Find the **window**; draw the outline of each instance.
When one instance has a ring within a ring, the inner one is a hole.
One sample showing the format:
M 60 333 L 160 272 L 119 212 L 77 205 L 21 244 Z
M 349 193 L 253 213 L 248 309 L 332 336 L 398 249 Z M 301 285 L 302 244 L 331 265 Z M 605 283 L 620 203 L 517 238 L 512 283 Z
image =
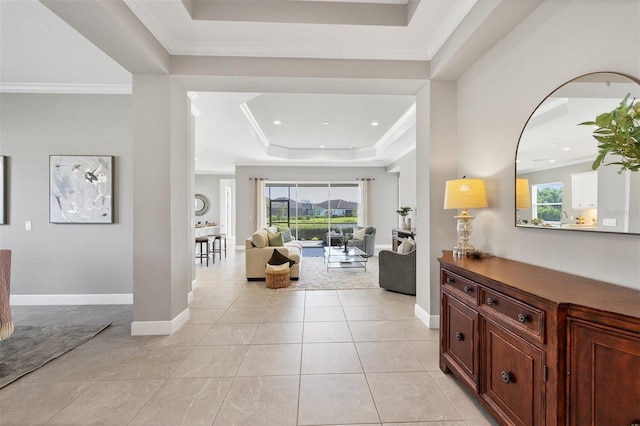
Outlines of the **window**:
M 563 189 L 561 181 L 560 182 L 552 183 L 537 184 L 532 186 L 533 192 L 533 198 L 534 202 L 533 207 L 533 218 L 541 219 L 546 222 L 560 222 L 562 214 L 562 197 Z
M 359 186 L 357 182 L 298 183 L 294 182 L 270 182 L 265 185 L 265 196 L 267 200 L 267 225 L 289 226 L 298 240 L 317 240 L 322 241 L 327 231 L 342 232 L 352 232 L 357 223 L 358 211 L 360 204 Z

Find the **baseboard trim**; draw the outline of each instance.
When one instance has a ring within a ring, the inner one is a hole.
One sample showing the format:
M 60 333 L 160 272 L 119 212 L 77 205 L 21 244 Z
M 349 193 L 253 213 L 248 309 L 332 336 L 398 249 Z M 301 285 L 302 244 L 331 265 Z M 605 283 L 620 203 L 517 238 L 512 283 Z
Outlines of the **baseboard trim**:
M 146 335 L 171 335 L 183 326 L 190 318 L 190 313 L 189 308 L 187 308 L 170 321 L 135 321 L 131 323 L 131 336 Z
M 439 329 L 440 321 L 440 315 L 431 315 L 416 303 L 414 307 L 414 312 L 418 319 L 425 324 L 428 328 Z
M 10 295 L 10 304 L 16 306 L 39 305 L 108 305 L 133 304 L 133 294 L 43 294 L 39 295 Z

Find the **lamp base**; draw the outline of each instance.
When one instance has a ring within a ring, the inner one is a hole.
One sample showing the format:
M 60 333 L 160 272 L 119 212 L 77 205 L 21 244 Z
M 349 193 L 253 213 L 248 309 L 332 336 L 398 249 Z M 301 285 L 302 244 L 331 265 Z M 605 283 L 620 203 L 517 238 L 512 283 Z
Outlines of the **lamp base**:
M 466 243 L 468 244 L 464 245 L 459 244 L 454 247 L 453 250 L 453 255 L 456 256 L 470 256 L 476 250 L 475 247 L 470 244 Z
M 454 217 L 458 220 L 457 229 L 459 236 L 458 244 L 454 248 L 452 253 L 456 256 L 464 256 L 471 255 L 475 248 L 468 241 L 473 229 L 472 223 L 474 216 L 469 215 L 467 209 L 463 209 L 460 215 Z

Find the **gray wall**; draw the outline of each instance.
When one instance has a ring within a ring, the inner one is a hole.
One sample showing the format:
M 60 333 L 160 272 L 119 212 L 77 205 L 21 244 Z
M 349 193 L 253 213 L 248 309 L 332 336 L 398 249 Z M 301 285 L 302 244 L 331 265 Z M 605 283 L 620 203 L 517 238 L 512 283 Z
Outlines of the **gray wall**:
M 221 185 L 221 181 L 236 179 L 234 175 L 202 174 L 195 174 L 195 184 L 194 189 L 195 193 L 204 194 L 209 200 L 210 206 L 207 212 L 201 216 L 195 216 L 194 218 L 195 224 L 199 221 L 203 222 L 207 221 L 225 225 L 223 213 L 221 210 L 222 200 Z
M 387 173 L 384 168 L 370 167 L 273 167 L 240 166 L 236 168 L 236 245 L 244 247 L 244 240 L 256 230 L 251 229 L 249 217 L 251 202 L 250 177 L 263 177 L 273 181 L 302 181 L 306 182 L 323 181 L 354 181 L 358 178 L 375 178 L 374 187 L 374 225 L 376 229 L 376 246 L 391 246 L 391 229 L 397 226 L 398 221 L 396 212 L 398 200 L 398 173 Z
M 640 7 L 637 2 L 547 2 L 542 4 L 513 31 L 470 68 L 458 81 L 458 169 L 460 173 L 486 178 L 491 189 L 488 208 L 477 215 L 471 240 L 473 244 L 505 257 L 634 288 L 640 288 L 640 236 L 581 232 L 556 232 L 536 229 L 514 227 L 514 158 L 519 135 L 529 116 L 541 100 L 565 82 L 585 73 L 600 71 L 615 71 L 640 77 L 640 39 L 638 35 L 638 12 Z M 612 34 L 624 43 L 611 43 Z
M 1 106 L 0 152 L 10 158 L 9 177 L 9 224 L 0 226 L 0 247 L 13 250 L 11 290 L 12 295 L 63 294 L 132 294 L 132 160 L 131 95 L 87 95 L 1 94 L 0 99 Z M 54 154 L 114 155 L 114 224 L 49 224 L 49 157 Z M 32 231 L 25 231 L 25 221 L 32 221 Z

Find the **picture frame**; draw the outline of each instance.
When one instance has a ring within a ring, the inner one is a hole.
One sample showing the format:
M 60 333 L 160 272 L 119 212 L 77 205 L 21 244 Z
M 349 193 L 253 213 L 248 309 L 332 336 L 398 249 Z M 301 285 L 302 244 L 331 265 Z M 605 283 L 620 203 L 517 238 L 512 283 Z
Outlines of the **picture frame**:
M 7 174 L 7 156 L 0 156 L 0 225 L 8 224 L 8 210 L 7 205 L 8 201 Z
M 113 156 L 77 155 L 50 155 L 50 194 L 49 219 L 50 223 L 71 223 L 86 224 L 113 223 Z

